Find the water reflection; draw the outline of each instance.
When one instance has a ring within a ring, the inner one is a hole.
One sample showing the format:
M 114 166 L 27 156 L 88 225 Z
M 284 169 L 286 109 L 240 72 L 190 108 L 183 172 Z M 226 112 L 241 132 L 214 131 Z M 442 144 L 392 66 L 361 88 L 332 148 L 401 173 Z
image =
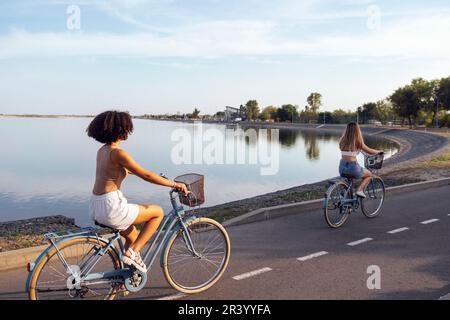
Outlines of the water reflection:
M 0 133 L 4 152 L 0 160 L 0 221 L 57 214 L 61 214 L 76 218 L 77 224 L 88 225 L 87 204 L 91 191 L 95 170 L 95 154 L 100 145 L 86 136 L 85 131 L 90 119 L 12 119 L 0 118 Z M 172 162 L 171 153 L 174 143 L 171 139 L 171 134 L 182 127 L 194 137 L 200 134 L 198 128 L 189 123 L 135 120 L 135 133 L 121 146 L 126 150 L 144 167 L 157 173 L 162 172 L 172 178 L 187 172 L 197 172 L 205 175 L 207 206 L 236 200 L 321 180 L 337 175 L 337 168 L 340 157 L 338 145 L 338 136 L 311 131 L 279 130 L 279 137 L 274 141 L 271 131 L 267 130 L 267 136 L 258 134 L 261 129 L 255 128 L 256 138 L 246 140 L 246 153 L 255 148 L 265 138 L 270 144 L 279 146 L 279 171 L 274 176 L 261 176 L 260 165 L 244 164 L 196 164 L 176 165 Z M 167 211 L 169 207 L 167 189 L 149 184 L 135 177 L 131 176 L 124 181 L 122 190 L 132 203 L 155 203 L 160 205 Z M 368 138 L 367 142 L 370 146 L 396 152 L 394 144 L 378 138 Z M 225 137 L 225 129 L 237 130 L 237 126 L 205 124 L 203 130 L 212 129 L 222 132 Z

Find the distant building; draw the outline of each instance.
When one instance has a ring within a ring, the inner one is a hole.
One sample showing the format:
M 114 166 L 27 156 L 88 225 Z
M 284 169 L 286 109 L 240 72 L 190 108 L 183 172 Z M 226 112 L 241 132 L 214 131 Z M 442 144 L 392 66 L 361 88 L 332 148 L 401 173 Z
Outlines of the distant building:
M 230 106 L 226 106 L 225 111 L 225 120 L 228 121 L 235 121 L 239 119 L 239 121 L 243 121 L 241 120 L 245 118 L 245 113 L 239 109 Z

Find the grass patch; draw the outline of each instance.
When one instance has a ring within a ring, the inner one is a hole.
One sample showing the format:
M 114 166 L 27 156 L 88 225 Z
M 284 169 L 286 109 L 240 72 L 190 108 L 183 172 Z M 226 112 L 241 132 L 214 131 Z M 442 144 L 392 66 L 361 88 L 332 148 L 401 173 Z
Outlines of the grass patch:
M 450 152 L 446 152 L 435 158 L 429 161 L 429 162 L 434 163 L 449 163 L 450 165 Z

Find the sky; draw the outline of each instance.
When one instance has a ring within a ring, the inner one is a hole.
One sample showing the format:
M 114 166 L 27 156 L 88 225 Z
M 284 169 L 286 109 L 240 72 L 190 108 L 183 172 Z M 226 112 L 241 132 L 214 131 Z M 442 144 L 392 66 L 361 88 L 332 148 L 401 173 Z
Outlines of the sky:
M 323 96 L 323 110 L 333 110 L 338 108 L 353 110 L 364 103 L 385 98 L 397 88 L 417 77 L 430 79 L 450 76 L 450 5 L 448 0 L 407 1 L 367 0 L 84 0 L 73 1 L 53 0 L 1 0 L 0 5 L 0 113 L 79 114 L 93 114 L 109 109 L 127 110 L 136 115 L 191 112 L 195 107 L 208 114 L 223 110 L 225 106 L 237 106 L 255 98 L 261 107 L 291 103 L 303 107 L 310 92 L 320 92 Z

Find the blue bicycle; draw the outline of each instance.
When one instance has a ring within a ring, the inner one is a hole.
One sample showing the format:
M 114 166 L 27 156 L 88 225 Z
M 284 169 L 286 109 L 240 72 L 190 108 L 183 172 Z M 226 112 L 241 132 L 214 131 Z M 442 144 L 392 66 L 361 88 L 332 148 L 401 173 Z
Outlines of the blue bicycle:
M 329 188 L 325 194 L 324 205 L 324 214 L 326 222 L 330 228 L 339 228 L 346 222 L 350 214 L 361 207 L 363 214 L 368 218 L 375 218 L 381 213 L 381 209 L 384 203 L 385 197 L 385 184 L 381 177 L 373 174 L 371 180 L 364 191 L 367 197 L 363 199 L 357 198 L 354 188 L 353 177 L 341 177 L 329 181 Z M 365 167 L 373 173 L 382 168 L 384 157 L 384 153 L 373 155 L 365 155 Z
M 99 235 L 96 228 L 86 228 L 69 231 L 51 233 L 44 235 L 50 244 L 34 263 L 30 263 L 26 287 L 30 299 L 113 299 L 121 293 L 137 292 L 144 288 L 147 282 L 147 274 L 123 264 L 120 258 L 125 252 L 122 240 L 118 230 L 112 230 L 112 235 L 106 238 Z M 203 182 L 200 175 L 191 174 L 182 176 L 189 189 L 198 189 L 191 193 L 196 199 L 189 199 L 173 188 L 170 192 L 170 199 L 173 209 L 163 220 L 155 236 L 143 256 L 149 272 L 159 252 L 161 252 L 160 263 L 166 279 L 173 288 L 181 292 L 191 294 L 207 290 L 219 280 L 225 271 L 230 257 L 230 242 L 227 232 L 221 224 L 214 220 L 186 214 L 182 205 L 178 204 L 177 198 L 184 204 L 198 204 L 203 192 Z

